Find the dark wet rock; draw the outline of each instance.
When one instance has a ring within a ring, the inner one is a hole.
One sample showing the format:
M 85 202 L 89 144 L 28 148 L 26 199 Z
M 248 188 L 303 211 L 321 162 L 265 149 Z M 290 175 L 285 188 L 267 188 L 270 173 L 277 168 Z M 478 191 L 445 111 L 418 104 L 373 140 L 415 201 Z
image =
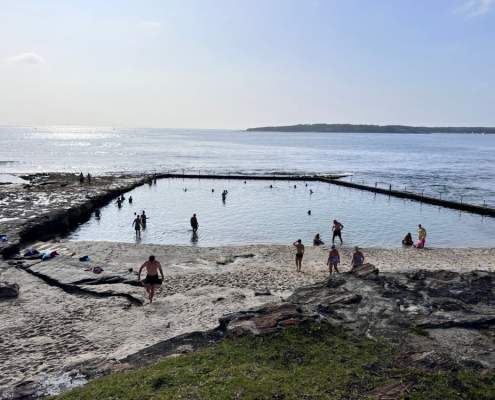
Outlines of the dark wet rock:
M 317 316 L 304 313 L 302 309 L 294 304 L 287 303 L 283 304 L 269 305 L 248 311 L 229 314 L 220 319 L 220 325 L 219 329 L 224 332 L 227 336 L 241 336 L 247 334 L 253 334 L 258 335 L 272 333 L 283 329 L 290 326 L 298 325 L 304 322 L 317 320 Z
M 2 223 L 2 234 L 8 235 L 9 240 L 5 242 L 0 242 L 0 255 L 11 257 L 20 251 L 22 243 L 39 240 L 66 232 L 88 219 L 94 210 L 106 204 L 119 195 L 144 183 L 144 177 L 130 175 L 114 176 L 100 176 L 93 179 L 91 184 L 80 185 L 75 174 L 52 173 L 27 175 L 22 178 L 30 182 L 25 185 L 8 185 L 0 187 L 0 197 L 4 203 L 0 209 L 0 218 L 5 217 L 9 220 Z
M 21 382 L 14 387 L 12 394 L 9 398 L 9 400 L 29 400 L 38 398 L 37 394 L 39 387 L 38 383 L 30 380 L 26 380 Z
M 1 282 L 0 283 L 0 300 L 4 299 L 8 299 L 15 298 L 19 296 L 19 289 L 20 291 L 19 285 L 15 283 Z

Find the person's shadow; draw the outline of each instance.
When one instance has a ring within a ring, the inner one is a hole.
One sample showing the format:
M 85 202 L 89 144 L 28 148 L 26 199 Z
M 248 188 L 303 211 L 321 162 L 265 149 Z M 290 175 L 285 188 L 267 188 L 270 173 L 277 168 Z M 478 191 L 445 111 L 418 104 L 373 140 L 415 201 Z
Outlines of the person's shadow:
M 197 232 L 193 231 L 191 237 L 192 238 L 190 240 L 192 244 L 196 244 L 198 241 L 199 240 Z

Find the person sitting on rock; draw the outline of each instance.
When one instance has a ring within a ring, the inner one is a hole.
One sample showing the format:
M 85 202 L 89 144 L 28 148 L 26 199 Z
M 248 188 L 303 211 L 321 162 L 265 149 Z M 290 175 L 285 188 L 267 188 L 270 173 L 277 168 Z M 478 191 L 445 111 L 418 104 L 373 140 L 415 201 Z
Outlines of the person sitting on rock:
M 365 258 L 363 254 L 360 250 L 358 246 L 357 245 L 354 249 L 354 252 L 352 258 L 351 265 L 351 269 L 354 269 L 363 265 L 364 263 Z
M 405 246 L 412 246 L 414 244 L 413 241 L 412 236 L 410 232 L 408 232 L 404 238 L 403 237 L 402 244 Z
M 321 234 L 317 233 L 314 238 L 313 241 L 313 245 L 315 246 L 319 246 L 324 244 L 325 243 L 321 240 L 320 235 Z

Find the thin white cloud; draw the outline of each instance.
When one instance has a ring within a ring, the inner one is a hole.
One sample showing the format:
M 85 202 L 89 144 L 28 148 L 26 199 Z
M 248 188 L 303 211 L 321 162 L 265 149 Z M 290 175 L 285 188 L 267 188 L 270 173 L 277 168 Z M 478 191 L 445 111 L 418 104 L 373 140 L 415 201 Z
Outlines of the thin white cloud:
M 26 53 L 21 53 L 14 56 L 8 58 L 7 61 L 12 64 L 29 64 L 33 65 L 40 64 L 44 64 L 46 63 L 44 58 L 37 54 L 33 52 L 24 52 Z
M 474 17 L 483 15 L 488 13 L 494 9 L 495 5 L 495 0 L 463 0 L 462 4 L 459 5 L 455 10 L 455 12 L 469 17 Z
M 145 21 L 141 21 L 140 26 L 146 30 L 155 31 L 159 30 L 161 27 L 161 23 L 157 21 L 154 21 L 149 20 Z

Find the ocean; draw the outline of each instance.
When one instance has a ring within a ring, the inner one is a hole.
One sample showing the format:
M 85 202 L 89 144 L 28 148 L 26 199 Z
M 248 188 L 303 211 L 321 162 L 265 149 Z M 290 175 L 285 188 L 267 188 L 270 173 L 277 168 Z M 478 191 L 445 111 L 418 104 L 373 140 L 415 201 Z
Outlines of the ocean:
M 495 135 L 451 134 L 404 134 L 251 132 L 228 130 L 147 129 L 129 129 L 106 127 L 72 127 L 0 127 L 0 174 L 19 173 L 70 171 L 96 174 L 126 172 L 192 172 L 196 171 L 262 174 L 270 173 L 285 174 L 347 173 L 353 181 L 408 190 L 448 199 L 473 203 L 495 206 Z

